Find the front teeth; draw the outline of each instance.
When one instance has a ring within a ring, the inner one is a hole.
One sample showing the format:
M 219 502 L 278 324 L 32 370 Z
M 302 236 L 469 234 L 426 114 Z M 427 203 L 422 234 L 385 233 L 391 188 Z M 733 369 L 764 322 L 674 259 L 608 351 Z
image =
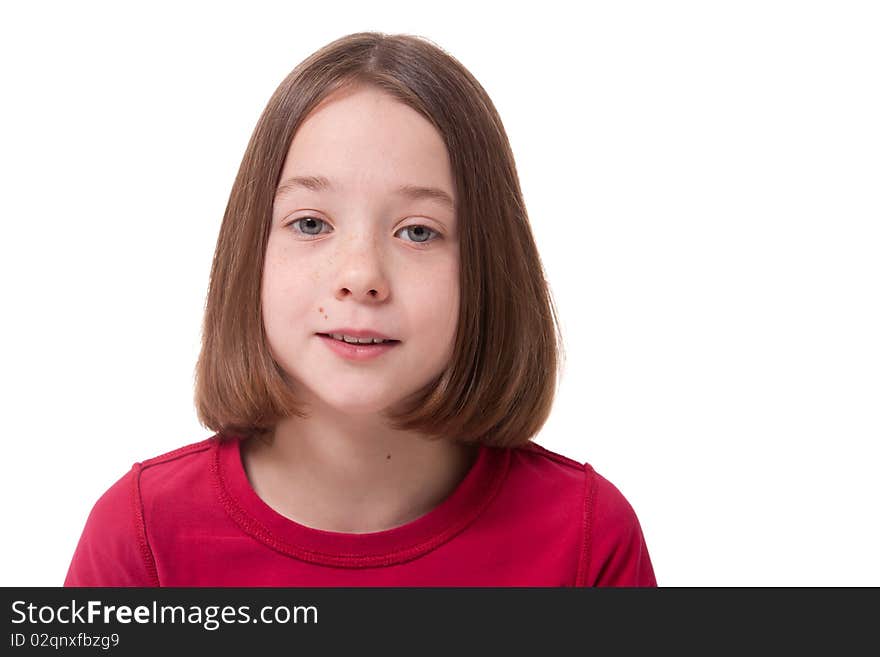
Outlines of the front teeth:
M 389 341 L 376 338 L 358 338 L 342 335 L 344 334 L 329 334 L 335 339 L 347 342 L 353 344 L 376 344 Z

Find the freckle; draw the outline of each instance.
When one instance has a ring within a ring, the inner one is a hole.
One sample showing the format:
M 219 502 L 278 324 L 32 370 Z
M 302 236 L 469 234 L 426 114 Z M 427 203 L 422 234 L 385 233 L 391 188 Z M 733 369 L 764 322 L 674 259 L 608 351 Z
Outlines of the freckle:
M 323 308 L 319 307 L 319 313 L 323 313 L 324 312 Z
M 326 315 L 324 315 L 324 318 L 326 319 L 329 317 Z

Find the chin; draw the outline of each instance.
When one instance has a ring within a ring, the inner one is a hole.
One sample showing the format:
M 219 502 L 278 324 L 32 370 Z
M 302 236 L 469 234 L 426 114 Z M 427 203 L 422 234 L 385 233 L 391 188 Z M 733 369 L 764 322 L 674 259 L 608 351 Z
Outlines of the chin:
M 377 415 L 390 406 L 398 401 L 397 397 L 392 398 L 388 398 L 373 396 L 362 397 L 352 396 L 340 396 L 341 390 L 336 390 L 331 394 L 327 395 L 319 394 L 317 396 L 326 407 L 328 408 L 347 415 Z

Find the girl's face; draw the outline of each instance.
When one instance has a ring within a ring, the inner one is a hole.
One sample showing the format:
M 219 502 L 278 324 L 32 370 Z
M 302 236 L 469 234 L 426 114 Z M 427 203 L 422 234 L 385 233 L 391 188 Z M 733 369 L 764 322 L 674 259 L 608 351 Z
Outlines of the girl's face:
M 459 248 L 454 186 L 448 154 L 441 136 L 418 112 L 369 86 L 331 95 L 309 115 L 297 131 L 287 155 L 276 194 L 262 280 L 262 318 L 273 357 L 294 380 L 298 399 L 349 414 L 377 413 L 414 392 L 441 373 L 451 358 L 459 305 Z M 338 355 L 318 333 L 334 333 L 343 328 L 372 330 L 401 342 L 376 357 L 358 362 Z M 327 178 L 327 184 L 319 184 L 314 178 Z M 418 188 L 435 188 L 433 194 Z

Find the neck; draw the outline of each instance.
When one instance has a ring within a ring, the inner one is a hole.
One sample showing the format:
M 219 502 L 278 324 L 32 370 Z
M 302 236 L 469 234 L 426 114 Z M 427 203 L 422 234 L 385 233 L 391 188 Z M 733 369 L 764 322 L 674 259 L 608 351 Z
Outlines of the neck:
M 254 438 L 246 441 L 242 451 L 245 468 L 256 493 L 272 508 L 300 524 L 325 531 L 360 533 L 383 531 L 412 521 L 430 511 L 448 497 L 468 472 L 478 454 L 478 447 L 441 440 L 430 440 L 417 433 L 391 430 L 380 416 L 350 416 L 315 412 L 305 419 L 293 417 L 282 420 L 265 440 Z

